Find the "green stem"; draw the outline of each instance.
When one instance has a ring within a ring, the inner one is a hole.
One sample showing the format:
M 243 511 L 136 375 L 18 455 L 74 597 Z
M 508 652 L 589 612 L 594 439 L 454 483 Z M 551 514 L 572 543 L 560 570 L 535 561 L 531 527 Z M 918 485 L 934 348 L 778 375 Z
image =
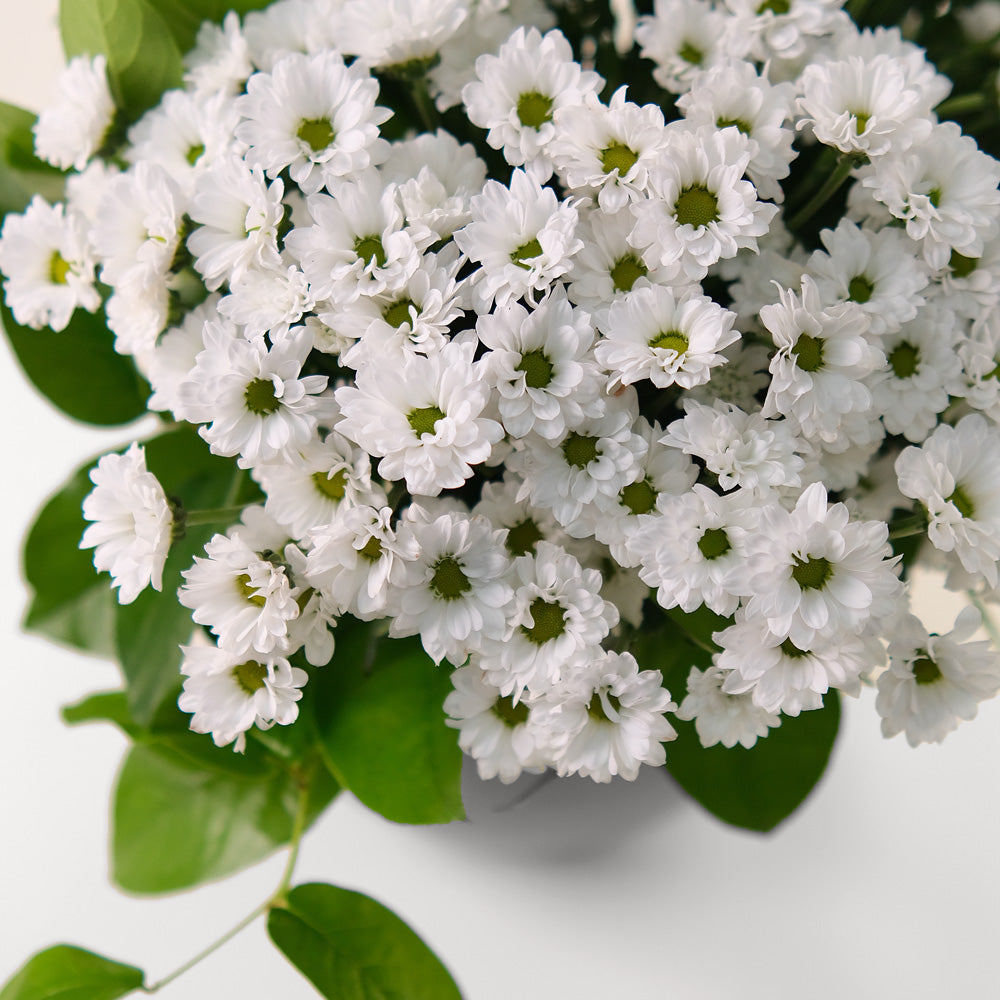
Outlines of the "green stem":
M 807 203 L 787 224 L 790 230 L 796 231 L 816 213 L 836 192 L 848 178 L 852 169 L 860 163 L 859 158 L 853 154 L 842 154 L 838 160 L 836 167 L 820 188 Z
M 973 111 L 981 110 L 987 106 L 987 99 L 984 93 L 977 92 L 957 95 L 944 100 L 934 109 L 939 118 L 944 119 L 967 114 Z
M 972 590 L 966 591 L 970 602 L 981 614 L 983 627 L 989 636 L 996 650 L 1000 650 L 1000 631 L 992 617 L 978 596 Z
M 414 82 L 411 91 L 417 113 L 425 129 L 430 132 L 435 131 L 439 124 L 437 110 L 430 95 L 425 78 Z
M 231 522 L 238 518 L 243 512 L 245 505 L 236 505 L 198 511 L 191 511 L 186 513 L 185 522 L 187 526 L 196 526 L 222 522 Z
M 893 523 L 890 527 L 888 536 L 888 540 L 893 540 L 920 534 L 924 533 L 927 528 L 927 521 L 925 517 L 919 514 L 905 518 Z

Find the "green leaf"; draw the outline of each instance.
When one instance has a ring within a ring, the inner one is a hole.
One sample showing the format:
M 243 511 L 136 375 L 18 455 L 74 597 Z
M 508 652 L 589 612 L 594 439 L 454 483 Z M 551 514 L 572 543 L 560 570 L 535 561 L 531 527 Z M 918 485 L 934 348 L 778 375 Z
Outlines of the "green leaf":
M 324 997 L 340 1000 L 460 1000 L 461 994 L 447 970 L 413 930 L 391 911 L 363 894 L 320 883 L 301 885 L 290 891 L 285 908 L 272 908 L 268 920 L 268 932 L 275 944 Z
M 233 10 L 242 17 L 248 11 L 261 9 L 269 5 L 274 0 L 150 0 L 151 5 L 161 14 L 182 53 L 186 52 L 194 46 L 199 26 L 205 20 L 220 24 L 228 11 Z
M 66 945 L 56 945 L 33 956 L 0 990 L 0 1000 L 114 1000 L 142 987 L 144 976 L 140 969 L 119 963 L 78 947 Z
M 125 891 L 152 895 L 184 889 L 224 876 L 256 862 L 290 840 L 299 799 L 298 775 L 310 785 L 307 823 L 315 819 L 339 790 L 317 759 L 295 773 L 268 760 L 262 769 L 259 759 L 241 757 L 228 748 L 215 748 L 208 737 L 190 734 L 204 743 L 207 752 L 228 756 L 227 770 L 211 768 L 180 751 L 169 739 L 137 745 L 128 753 L 119 776 L 113 804 L 112 879 Z
M 27 534 L 22 553 L 23 572 L 31 594 L 23 623 L 25 629 L 59 643 L 109 658 L 114 655 L 113 630 L 116 601 L 107 576 L 98 574 L 94 568 L 92 550 L 80 550 L 78 545 L 86 524 L 82 517 L 81 506 L 84 496 L 94 487 L 88 475 L 91 462 L 74 473 L 63 487 L 42 506 Z
M 13 212 L 22 213 L 34 194 L 39 194 L 51 204 L 62 199 L 64 182 L 63 173 L 35 157 L 32 128 L 37 119 L 33 113 L 7 103 L 0 102 L 0 216 Z
M 65 414 L 84 423 L 105 426 L 127 423 L 144 414 L 150 391 L 149 386 L 137 371 L 131 358 L 114 352 L 114 336 L 108 329 L 102 311 L 93 315 L 77 308 L 65 330 L 57 332 L 47 328 L 36 330 L 17 324 L 7 306 L 3 305 L 0 310 L 4 329 L 25 375 L 40 392 Z
M 182 81 L 182 54 L 167 22 L 148 0 L 60 0 L 59 25 L 66 56 L 106 54 L 110 88 L 118 107 L 124 110 L 126 121 L 133 121 L 149 108 L 158 103 L 164 91 L 179 86 Z
M 195 555 L 202 555 L 204 545 L 216 530 L 224 530 L 228 525 L 194 527 L 172 545 L 164 570 L 161 592 L 146 588 L 133 603 L 119 607 L 116 617 L 115 641 L 118 656 L 128 684 L 130 712 L 138 723 L 148 727 L 163 702 L 175 699 L 180 686 L 181 645 L 190 642 L 194 627 L 190 610 L 179 603 L 176 590 L 183 582 L 182 572 L 191 567 Z M 185 426 L 165 433 L 145 443 L 147 467 L 159 480 L 168 496 L 180 498 L 187 510 L 210 509 L 227 505 L 244 476 L 233 460 L 215 456 L 193 428 Z
M 667 745 L 667 769 L 685 791 L 720 819 L 732 825 L 762 832 L 771 830 L 796 810 L 824 773 L 839 727 L 840 705 L 837 693 L 831 690 L 822 709 L 804 712 L 797 717 L 783 716 L 780 727 L 773 729 L 749 750 L 738 745 L 730 750 L 718 745 L 707 748 L 701 747 L 693 724 L 672 720 L 679 734 L 677 740 Z
M 326 761 L 339 782 L 372 809 L 391 820 L 404 823 L 442 823 L 464 818 L 461 794 L 462 755 L 454 731 L 446 726 L 442 703 L 451 689 L 449 668 L 435 665 L 423 650 L 418 638 L 394 639 L 374 637 L 372 627 L 344 617 L 337 626 L 337 645 L 332 662 L 317 672 L 314 683 L 318 690 L 312 698 Z

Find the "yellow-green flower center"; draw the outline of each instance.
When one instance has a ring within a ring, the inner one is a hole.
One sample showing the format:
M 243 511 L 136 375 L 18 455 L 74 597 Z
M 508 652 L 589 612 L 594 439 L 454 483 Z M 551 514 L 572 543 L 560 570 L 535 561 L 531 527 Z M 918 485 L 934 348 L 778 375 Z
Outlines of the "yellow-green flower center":
M 379 560 L 382 554 L 382 544 L 380 539 L 373 535 L 368 539 L 363 547 L 359 550 L 359 554 L 367 560 L 373 563 Z
M 251 696 L 258 690 L 264 687 L 264 679 L 267 675 L 267 667 L 257 661 L 251 660 L 237 665 L 232 668 L 232 675 L 237 684 L 246 695 Z
M 547 96 L 535 91 L 530 91 L 519 96 L 516 108 L 518 119 L 524 127 L 537 129 L 543 124 L 552 120 L 552 100 Z
M 957 251 L 953 250 L 950 257 L 949 265 L 953 275 L 958 278 L 964 278 L 974 272 L 978 266 L 980 258 L 967 257 L 961 254 Z
M 649 347 L 655 349 L 672 350 L 678 355 L 684 355 L 688 348 L 689 344 L 688 338 L 682 333 L 676 330 L 662 331 L 654 338 L 649 341 Z
M 565 613 L 563 608 L 560 604 L 548 601 L 540 597 L 534 600 L 530 608 L 530 613 L 534 623 L 531 627 L 521 625 L 521 631 L 533 644 L 540 646 L 562 634 L 565 629 Z
M 240 595 L 248 602 L 258 607 L 263 608 L 266 604 L 266 598 L 256 593 L 256 589 L 252 584 L 251 577 L 247 574 L 241 574 L 236 577 L 237 589 Z
M 704 53 L 692 43 L 686 40 L 678 49 L 678 54 L 681 59 L 692 65 L 701 65 L 704 58 Z
M 273 382 L 267 379 L 256 378 L 247 385 L 244 396 L 246 407 L 250 412 L 260 416 L 264 416 L 274 413 L 281 407 L 281 403 L 275 394 Z
M 620 177 L 624 177 L 637 161 L 638 155 L 629 147 L 620 143 L 612 143 L 601 152 L 602 167 L 605 173 L 609 173 L 613 170 L 617 169 Z
M 51 284 L 66 284 L 68 275 L 71 269 L 71 265 L 64 259 L 58 251 L 53 251 L 49 264 L 49 276 Z
M 319 152 L 329 147 L 335 137 L 335 132 L 331 122 L 327 118 L 303 120 L 300 124 L 297 133 L 297 137 L 308 145 L 313 152 Z
M 533 259 L 541 255 L 543 251 L 538 238 L 533 238 L 515 249 L 510 255 L 511 261 L 517 266 L 528 271 L 532 265 L 526 262 Z
M 186 160 L 190 166 L 194 166 L 200 158 L 205 153 L 205 147 L 203 143 L 190 146 L 186 154 Z
M 409 424 L 419 438 L 426 433 L 433 434 L 436 428 L 437 422 L 445 417 L 445 413 L 436 406 L 432 405 L 411 410 L 407 417 Z
M 537 389 L 545 388 L 550 384 L 552 375 L 553 366 L 541 349 L 528 352 L 522 355 L 521 359 L 516 366 L 516 370 L 524 373 L 526 386 Z
M 619 494 L 621 503 L 629 509 L 632 515 L 646 514 L 655 508 L 657 494 L 649 482 L 644 478 L 623 488 Z
M 576 432 L 572 432 L 563 443 L 562 450 L 568 464 L 576 468 L 585 469 L 598 455 L 598 438 L 580 434 Z
M 851 279 L 848 285 L 848 290 L 849 300 L 861 304 L 868 303 L 874 290 L 874 285 L 865 275 L 858 275 Z
M 792 571 L 792 577 L 802 590 L 820 589 L 826 584 L 832 575 L 833 569 L 832 564 L 823 557 L 812 557 L 802 560 L 797 556 L 793 556 L 794 564 Z
M 405 323 L 411 323 L 410 307 L 415 306 L 415 304 L 411 299 L 404 297 L 391 304 L 384 309 L 382 313 L 383 319 L 391 326 L 397 329 Z
M 715 195 L 703 185 L 692 185 L 682 190 L 678 196 L 674 208 L 674 215 L 679 225 L 690 225 L 694 228 L 704 227 L 718 220 L 718 201 Z
M 794 348 L 797 360 L 797 367 L 803 371 L 811 373 L 822 368 L 824 361 L 824 340 L 804 333 L 799 336 Z
M 764 0 L 758 7 L 756 11 L 758 16 L 763 14 L 768 11 L 778 15 L 786 14 L 790 11 L 791 0 Z
M 726 531 L 722 528 L 710 528 L 705 531 L 697 543 L 698 548 L 704 558 L 709 561 L 719 558 L 730 551 L 731 545 Z
M 743 134 L 749 136 L 751 135 L 752 128 L 745 120 L 730 118 L 718 118 L 716 124 L 719 129 L 728 127 L 735 127 Z
M 612 722 L 606 711 L 599 692 L 595 691 L 588 705 L 587 710 L 589 716 L 596 721 L 605 722 Z M 610 707 L 616 714 L 620 712 L 621 706 L 620 700 L 607 690 L 605 697 Z
M 896 377 L 901 379 L 910 377 L 916 372 L 920 357 L 918 349 L 911 343 L 903 341 L 894 348 L 889 355 L 888 360 Z
M 346 469 L 339 469 L 331 475 L 327 472 L 319 471 L 312 474 L 311 478 L 314 485 L 321 494 L 332 500 L 342 500 L 345 494 L 347 479 Z
M 507 549 L 514 556 L 519 556 L 534 550 L 537 543 L 544 537 L 536 522 L 530 518 L 526 518 L 509 529 L 506 542 Z
M 383 267 L 387 259 L 380 237 L 375 234 L 356 238 L 354 246 L 355 254 L 368 266 L 374 261 L 378 267 Z
M 616 291 L 623 292 L 630 291 L 638 279 L 647 275 L 649 269 L 636 255 L 628 254 L 618 259 L 614 264 L 609 273 Z
M 510 697 L 499 697 L 492 707 L 493 712 L 508 728 L 513 728 L 527 721 L 529 713 L 528 707 L 522 700 L 514 704 Z
M 955 490 L 946 500 L 954 505 L 963 518 L 974 518 L 975 514 L 975 505 L 961 484 L 956 484 Z
M 444 556 L 434 565 L 429 587 L 443 600 L 449 601 L 458 599 L 470 589 L 470 583 L 459 562 L 452 556 Z
M 919 685 L 927 685 L 935 682 L 941 678 L 942 674 L 936 662 L 925 655 L 913 662 L 912 669 L 915 682 Z

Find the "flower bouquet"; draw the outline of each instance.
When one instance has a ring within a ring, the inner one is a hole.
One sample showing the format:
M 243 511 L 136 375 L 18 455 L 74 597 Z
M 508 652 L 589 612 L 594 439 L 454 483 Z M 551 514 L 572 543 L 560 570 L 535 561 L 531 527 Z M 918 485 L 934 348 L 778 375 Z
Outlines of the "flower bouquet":
M 366 0 L 63 0 L 59 25 L 69 61 L 56 103 L 38 116 L 3 105 L 3 327 L 30 381 L 71 418 L 109 427 L 144 419 L 142 438 L 79 469 L 38 514 L 24 545 L 29 630 L 120 663 L 125 685 L 67 707 L 67 722 L 111 721 L 132 741 L 116 790 L 112 877 L 126 891 L 161 894 L 220 878 L 286 845 L 289 863 L 274 893 L 244 921 L 266 916 L 270 939 L 323 995 L 458 996 L 451 976 L 407 924 L 369 897 L 324 883 L 293 884 L 300 838 L 342 789 L 396 823 L 443 823 L 462 818 L 462 756 L 485 778 L 511 783 L 524 773 L 634 780 L 644 765 L 660 768 L 725 823 L 770 831 L 799 806 L 822 775 L 839 726 L 839 698 L 875 684 L 883 734 L 938 743 L 1000 689 L 1000 655 L 977 631 L 997 593 L 1000 549 L 1000 174 L 995 51 L 1000 5 L 924 7 L 804 0 L 575 3 Z M 1 1000 L 29 1000 L 84 982 L 103 999 L 161 988 L 139 969 L 62 944 L 32 957 L 0 992 Z M 911 611 L 907 574 L 917 563 L 940 567 L 970 601 L 949 632 L 932 635 Z M 180 852 L 174 842 L 178 810 L 189 826 L 225 828 L 224 841 Z

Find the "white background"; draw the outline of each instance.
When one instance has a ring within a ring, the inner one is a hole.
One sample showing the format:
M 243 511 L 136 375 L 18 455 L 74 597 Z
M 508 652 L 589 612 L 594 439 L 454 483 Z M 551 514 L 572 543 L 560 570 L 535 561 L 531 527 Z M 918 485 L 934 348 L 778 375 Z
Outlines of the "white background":
M 759 836 L 724 827 L 683 797 L 661 771 L 605 788 L 580 779 L 550 783 L 517 807 L 503 808 L 520 790 L 468 781 L 469 822 L 433 828 L 395 827 L 344 794 L 304 841 L 297 881 L 322 880 L 366 891 L 404 916 L 441 955 L 470 1000 L 646 1000 L 834 1000 L 997 996 L 1000 877 L 1000 705 L 991 702 L 941 746 L 910 750 L 901 739 L 882 741 L 870 691 L 858 703 L 846 702 L 843 730 L 827 776 L 804 808 L 772 836 Z M 129 440 L 128 431 L 98 433 L 68 422 L 28 388 L 4 344 L 0 419 L 6 433 L 0 549 L 3 721 L 0 739 L 0 983 L 32 953 L 55 942 L 73 942 L 145 968 L 152 980 L 162 977 L 238 920 L 271 892 L 283 867 L 280 855 L 229 881 L 180 896 L 153 900 L 125 897 L 107 884 L 108 801 L 125 740 L 107 726 L 68 729 L 59 722 L 58 706 L 118 683 L 116 669 L 18 634 L 25 596 L 16 571 L 20 537 L 35 508 L 83 457 Z M 260 923 L 159 995 L 167 998 L 262 997 L 304 1000 L 317 995 L 270 945 Z M 0 0 L 0 98 L 37 110 L 50 100 L 61 59 L 54 23 L 55 0 Z M 950 628 L 955 609 L 930 589 L 923 616 L 932 628 Z

